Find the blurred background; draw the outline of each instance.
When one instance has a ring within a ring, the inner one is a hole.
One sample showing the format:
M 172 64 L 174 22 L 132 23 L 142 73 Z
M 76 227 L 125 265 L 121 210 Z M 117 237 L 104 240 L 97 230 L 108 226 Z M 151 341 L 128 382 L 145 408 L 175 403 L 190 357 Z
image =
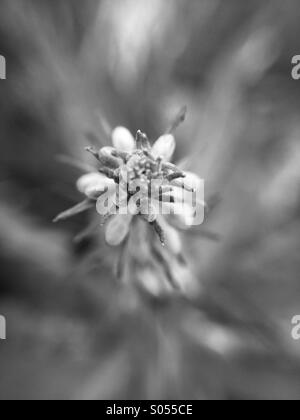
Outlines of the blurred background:
M 299 246 L 300 84 L 291 78 L 291 57 L 300 53 L 300 5 L 298 0 L 252 0 L 246 3 L 239 0 L 59 0 L 2 0 L 0 7 L 0 52 L 7 60 L 7 81 L 0 81 L 0 249 L 0 315 L 6 315 L 8 340 L 0 342 L 0 399 L 298 399 L 300 394 L 300 343 L 291 339 L 291 318 L 300 312 Z M 96 133 L 103 145 L 108 143 L 98 115 L 104 116 L 111 126 L 124 125 L 134 131 L 145 130 L 153 140 L 163 132 L 182 105 L 188 105 L 188 119 L 177 131 L 177 158 L 190 157 L 190 168 L 206 180 L 206 196 L 219 193 L 220 203 L 207 218 L 201 232 L 186 237 L 186 250 L 194 264 L 201 293 L 191 301 L 177 297 L 156 301 L 141 298 L 131 302 L 131 294 L 114 280 L 109 247 L 95 245 L 95 239 L 74 243 L 73 237 L 87 225 L 89 215 L 79 216 L 61 225 L 52 225 L 52 218 L 81 199 L 73 184 L 82 172 L 58 161 L 56 156 L 64 154 L 91 164 L 83 149 L 89 144 L 85 134 Z M 91 257 L 97 252 L 97 264 Z

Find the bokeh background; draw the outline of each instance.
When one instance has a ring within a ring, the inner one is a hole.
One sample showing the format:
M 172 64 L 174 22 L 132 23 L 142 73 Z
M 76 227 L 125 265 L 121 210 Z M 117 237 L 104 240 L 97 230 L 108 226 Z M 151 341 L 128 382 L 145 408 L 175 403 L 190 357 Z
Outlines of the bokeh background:
M 298 0 L 250 0 L 85 0 L 2 0 L 0 7 L 0 53 L 7 59 L 7 81 L 0 81 L 0 313 L 7 318 L 7 341 L 0 342 L 0 399 L 298 399 L 300 394 L 300 343 L 291 339 L 291 318 L 300 312 L 299 246 L 300 84 L 291 78 L 291 57 L 300 53 L 300 5 Z M 187 121 L 177 132 L 177 159 L 190 156 L 190 167 L 206 180 L 206 195 L 219 194 L 221 201 L 206 220 L 201 232 L 186 238 L 188 256 L 193 260 L 201 292 L 195 299 L 173 298 L 156 301 L 135 297 L 115 281 L 111 267 L 110 248 L 95 246 L 95 239 L 74 243 L 73 237 L 86 225 L 89 216 L 80 216 L 61 225 L 52 225 L 53 216 L 81 200 L 73 185 L 81 171 L 59 163 L 57 156 L 63 154 L 91 163 L 83 148 L 95 133 L 104 145 L 108 142 L 98 119 L 102 114 L 112 126 L 124 125 L 132 130 L 143 129 L 153 139 L 163 132 L 182 104 L 189 108 Z

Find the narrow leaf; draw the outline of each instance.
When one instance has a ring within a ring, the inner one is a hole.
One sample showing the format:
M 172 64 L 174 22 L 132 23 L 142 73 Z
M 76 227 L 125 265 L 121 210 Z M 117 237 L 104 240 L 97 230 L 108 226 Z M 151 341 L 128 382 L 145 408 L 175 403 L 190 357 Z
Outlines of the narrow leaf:
M 167 131 L 168 134 L 172 134 L 180 125 L 181 124 L 185 121 L 187 112 L 187 106 L 184 106 L 179 112 L 176 116 L 170 127 Z
M 84 200 L 84 201 L 73 207 L 59 214 L 53 221 L 55 223 L 59 222 L 60 221 L 65 220 L 79 214 L 88 210 L 94 206 L 94 205 L 93 201 L 89 200 Z

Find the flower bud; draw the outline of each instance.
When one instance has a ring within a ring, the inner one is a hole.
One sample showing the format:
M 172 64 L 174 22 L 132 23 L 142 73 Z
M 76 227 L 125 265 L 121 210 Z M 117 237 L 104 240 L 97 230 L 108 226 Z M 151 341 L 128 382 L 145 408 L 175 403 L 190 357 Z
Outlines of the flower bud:
M 115 149 L 111 147 L 104 147 L 99 151 L 98 155 L 99 161 L 105 166 L 111 169 L 115 169 L 119 168 L 122 164 L 123 163 L 122 159 L 113 156 L 113 151 L 114 153 Z

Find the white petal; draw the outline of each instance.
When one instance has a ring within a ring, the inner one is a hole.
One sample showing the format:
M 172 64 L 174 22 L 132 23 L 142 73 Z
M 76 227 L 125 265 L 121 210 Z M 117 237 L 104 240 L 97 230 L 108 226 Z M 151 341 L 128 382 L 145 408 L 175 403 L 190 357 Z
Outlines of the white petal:
M 193 226 L 194 220 L 194 212 L 192 213 L 191 214 L 190 209 L 187 208 L 185 213 L 182 214 L 181 217 L 182 222 L 188 227 L 189 227 Z
M 164 231 L 165 236 L 166 240 L 166 245 L 168 249 L 169 249 L 176 255 L 180 254 L 182 251 L 182 243 L 180 235 L 177 230 L 170 225 L 163 217 L 159 217 L 159 222 Z
M 137 279 L 140 284 L 147 292 L 156 297 L 158 297 L 166 295 L 172 291 L 170 284 L 166 279 L 166 277 L 162 271 L 161 267 L 153 267 L 149 268 L 145 268 L 137 273 Z
M 129 214 L 133 215 L 137 215 L 139 212 L 139 210 L 135 201 L 133 198 L 131 198 L 128 203 L 127 209 L 128 209 Z
M 174 211 L 176 215 L 180 218 L 185 221 L 190 219 L 194 215 L 195 211 L 192 207 L 191 205 L 183 203 L 178 203 L 174 205 Z
M 116 214 L 117 210 L 116 204 L 116 196 L 115 187 L 113 191 L 113 189 L 109 190 L 99 197 L 97 201 L 96 208 L 97 211 L 100 216 L 105 219 L 108 216 L 112 214 Z
M 77 189 L 82 193 L 86 194 L 86 191 L 94 188 L 99 190 L 103 188 L 108 187 L 113 183 L 113 181 L 109 179 L 104 175 L 94 172 L 96 173 L 90 173 L 82 176 L 77 182 Z
M 180 289 L 186 293 L 192 294 L 197 292 L 198 283 L 195 277 L 190 269 L 184 265 L 180 264 L 174 259 L 172 262 L 172 272 L 174 279 L 175 282 Z
M 152 153 L 156 158 L 161 157 L 166 161 L 171 161 L 173 155 L 175 151 L 176 146 L 176 142 L 174 136 L 170 134 L 166 134 L 166 135 L 161 136 L 155 143 L 152 148 Z
M 169 193 L 164 195 L 166 197 L 164 202 L 161 205 L 163 212 L 164 215 L 169 215 L 173 214 L 177 215 L 181 215 L 186 212 L 186 208 L 190 209 L 190 206 L 186 206 L 184 202 L 184 200 L 186 192 L 181 188 L 177 187 L 173 187 L 173 191 Z M 175 202 L 171 202 L 171 197 L 174 198 Z M 166 198 L 170 196 L 170 201 L 168 202 Z
M 105 192 L 105 188 L 93 187 L 89 188 L 88 187 L 85 191 L 85 194 L 88 198 L 93 199 L 97 199 Z
M 203 201 L 196 201 L 196 208 L 188 204 L 184 204 L 182 208 L 178 211 L 177 216 L 180 222 L 187 227 L 191 227 L 195 225 L 203 224 L 204 216 L 205 202 Z
M 186 186 L 190 188 L 193 188 L 197 190 L 202 187 L 202 186 L 204 182 L 199 176 L 192 172 L 184 172 L 186 176 L 183 181 Z
M 182 198 L 182 203 L 179 202 L 174 204 L 172 208 L 179 219 L 185 226 L 190 227 L 196 224 L 201 224 L 203 221 L 204 213 L 204 209 L 206 205 L 204 199 L 204 180 L 195 174 L 191 172 L 185 172 L 186 176 L 183 181 L 184 185 L 195 190 L 192 192 L 186 191 L 179 187 L 175 187 L 172 194 L 176 197 L 178 197 L 178 201 L 180 201 L 180 194 Z
M 111 194 L 115 193 L 116 189 L 116 185 L 111 179 L 105 178 L 107 179 L 104 179 L 102 184 L 96 184 L 87 188 L 86 187 L 85 194 L 86 196 L 92 199 L 97 199 L 102 195 L 105 193 Z
M 130 224 L 132 219 L 132 215 L 116 215 L 111 219 L 107 225 L 105 237 L 106 238 L 106 242 L 111 246 L 117 246 L 121 244 L 129 233 Z
M 190 195 L 194 193 L 188 193 L 180 188 L 174 188 L 171 194 L 175 199 L 175 203 L 170 203 L 166 202 L 162 203 L 163 215 L 167 216 L 168 215 L 175 215 L 183 225 L 191 226 L 195 215 L 196 210 L 193 206 L 192 195 Z
M 112 135 L 112 142 L 114 147 L 118 150 L 131 153 L 135 148 L 135 142 L 134 138 L 128 129 L 120 126 L 114 129 Z

